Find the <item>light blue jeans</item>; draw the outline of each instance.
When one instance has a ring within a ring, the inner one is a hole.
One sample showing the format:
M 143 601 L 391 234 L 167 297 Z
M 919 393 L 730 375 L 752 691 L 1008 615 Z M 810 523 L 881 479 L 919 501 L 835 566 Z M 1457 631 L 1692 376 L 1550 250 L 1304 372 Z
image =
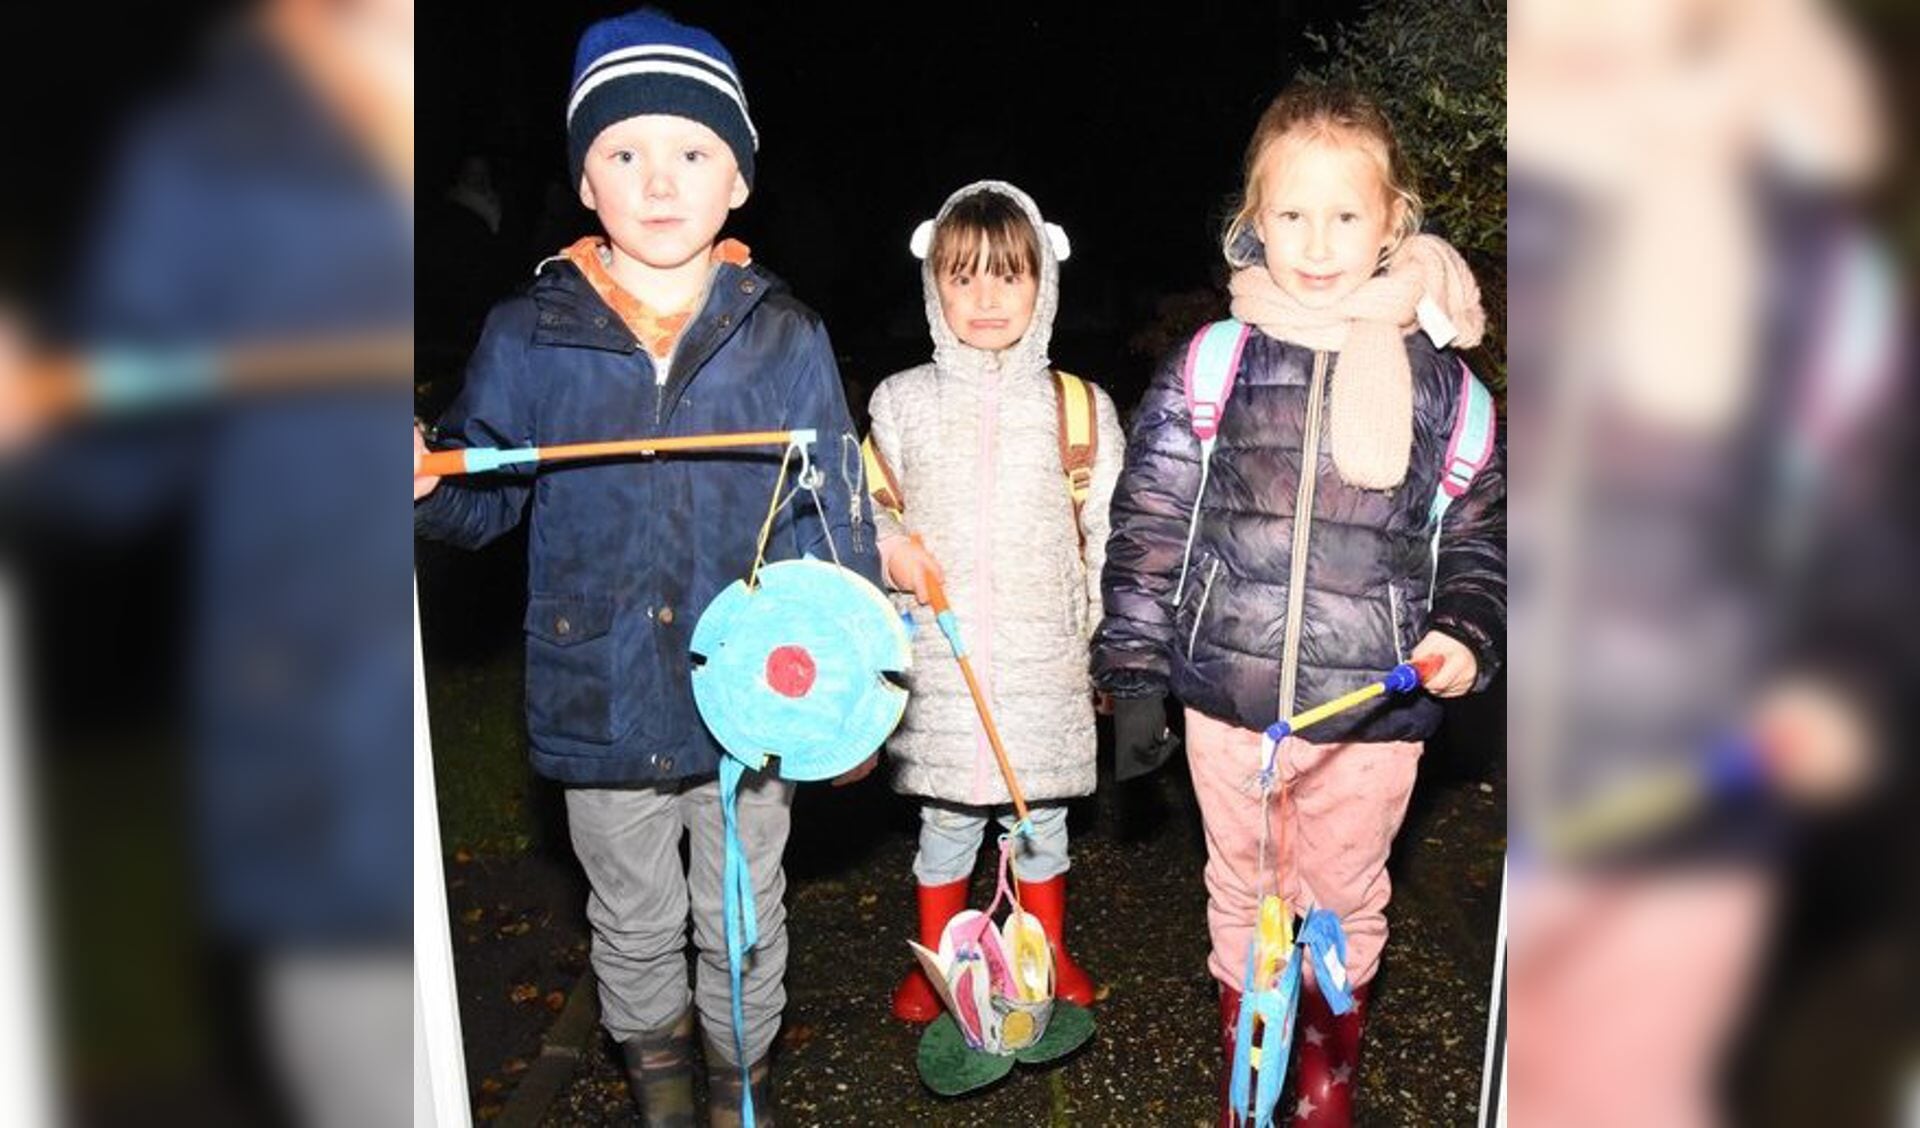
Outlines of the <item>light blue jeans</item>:
M 921 808 L 921 828 L 914 868 L 916 879 L 922 885 L 944 885 L 970 877 L 974 869 L 989 815 L 996 815 L 1001 827 L 1011 830 L 1016 818 L 1011 806 L 996 808 L 925 802 Z M 1018 881 L 1042 882 L 1066 872 L 1069 867 L 1066 807 L 1059 805 L 1029 807 L 1033 834 L 1016 841 L 1012 866 Z

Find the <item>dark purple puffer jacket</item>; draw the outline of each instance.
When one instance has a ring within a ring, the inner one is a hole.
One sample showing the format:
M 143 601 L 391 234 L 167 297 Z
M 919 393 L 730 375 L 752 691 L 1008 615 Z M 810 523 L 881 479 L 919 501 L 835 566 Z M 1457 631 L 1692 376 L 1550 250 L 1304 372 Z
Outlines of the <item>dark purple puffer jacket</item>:
M 1406 479 L 1392 491 L 1359 489 L 1342 482 L 1329 453 L 1325 405 L 1336 354 L 1284 342 L 1255 331 L 1247 342 L 1214 450 L 1183 591 L 1179 589 L 1188 524 L 1201 482 L 1200 446 L 1191 429 L 1181 376 L 1184 347 L 1163 361 L 1135 416 L 1124 472 L 1114 495 L 1103 587 L 1105 618 L 1094 640 L 1093 669 L 1097 685 L 1125 698 L 1171 692 L 1190 708 L 1253 730 L 1374 681 L 1405 657 L 1426 630 L 1439 630 L 1465 643 L 1479 660 L 1478 690 L 1496 676 L 1505 646 L 1505 442 L 1445 516 L 1436 571 L 1431 553 L 1430 509 L 1443 465 L 1460 391 L 1459 362 L 1419 334 L 1405 339 L 1414 383 L 1414 446 Z M 1309 733 L 1315 742 L 1417 740 L 1430 735 L 1441 719 L 1438 701 L 1419 693 L 1385 697 L 1320 724 Z M 1295 536 L 1310 399 L 1319 405 L 1314 476 L 1300 587 L 1295 669 L 1282 669 L 1288 642 Z

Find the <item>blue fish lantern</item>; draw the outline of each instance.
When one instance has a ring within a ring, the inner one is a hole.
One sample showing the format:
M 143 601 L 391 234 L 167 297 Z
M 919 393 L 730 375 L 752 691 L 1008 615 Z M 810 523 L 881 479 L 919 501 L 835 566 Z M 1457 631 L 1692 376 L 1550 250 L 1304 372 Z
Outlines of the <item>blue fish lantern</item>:
M 1350 1013 L 1354 1004 L 1345 968 L 1346 940 L 1337 915 L 1324 909 L 1311 910 L 1295 934 L 1286 905 L 1278 897 L 1268 896 L 1262 903 L 1261 921 L 1250 942 L 1240 1010 L 1237 1018 L 1234 1057 L 1230 1067 L 1229 1092 L 1235 1123 L 1256 1128 L 1270 1128 L 1291 1053 L 1303 976 L 1303 960 L 1312 962 L 1317 984 L 1334 1015 Z

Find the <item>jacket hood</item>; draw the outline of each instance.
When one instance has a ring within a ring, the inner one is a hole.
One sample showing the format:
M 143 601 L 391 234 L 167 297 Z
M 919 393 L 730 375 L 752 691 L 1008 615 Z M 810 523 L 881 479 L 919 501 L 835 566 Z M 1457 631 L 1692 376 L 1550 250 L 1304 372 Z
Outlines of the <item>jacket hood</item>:
M 925 310 L 935 347 L 934 360 L 941 369 L 976 372 L 995 367 L 1009 372 L 1049 368 L 1049 347 L 1058 301 L 1059 259 L 1066 253 L 1067 239 L 1059 227 L 1047 224 L 1031 197 L 1008 182 L 983 179 L 963 187 L 948 197 L 935 217 L 915 235 L 915 252 L 920 256 Z M 926 238 L 959 201 L 980 192 L 996 192 L 1014 200 L 1033 225 L 1041 256 L 1038 286 L 1031 323 L 1021 339 L 995 359 L 995 354 L 963 344 L 948 326 L 942 311 Z

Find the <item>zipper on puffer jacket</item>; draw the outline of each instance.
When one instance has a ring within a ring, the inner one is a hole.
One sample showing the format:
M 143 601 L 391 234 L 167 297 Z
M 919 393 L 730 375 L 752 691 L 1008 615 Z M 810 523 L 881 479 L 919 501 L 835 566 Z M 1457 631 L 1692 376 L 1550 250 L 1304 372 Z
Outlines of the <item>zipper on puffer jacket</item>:
M 1196 610 L 1186 650 L 1187 657 L 1191 659 L 1197 641 L 1197 637 L 1221 561 L 1216 557 L 1211 563 Z
M 1404 663 L 1406 658 L 1401 639 L 1402 614 L 1397 590 L 1389 581 L 1388 590 L 1394 650 L 1397 662 Z
M 1279 696 L 1279 716 L 1283 718 L 1294 714 L 1305 591 L 1305 578 L 1316 483 L 1328 353 L 1316 349 L 1313 358 L 1300 463 L 1300 479 L 1295 506 Z

